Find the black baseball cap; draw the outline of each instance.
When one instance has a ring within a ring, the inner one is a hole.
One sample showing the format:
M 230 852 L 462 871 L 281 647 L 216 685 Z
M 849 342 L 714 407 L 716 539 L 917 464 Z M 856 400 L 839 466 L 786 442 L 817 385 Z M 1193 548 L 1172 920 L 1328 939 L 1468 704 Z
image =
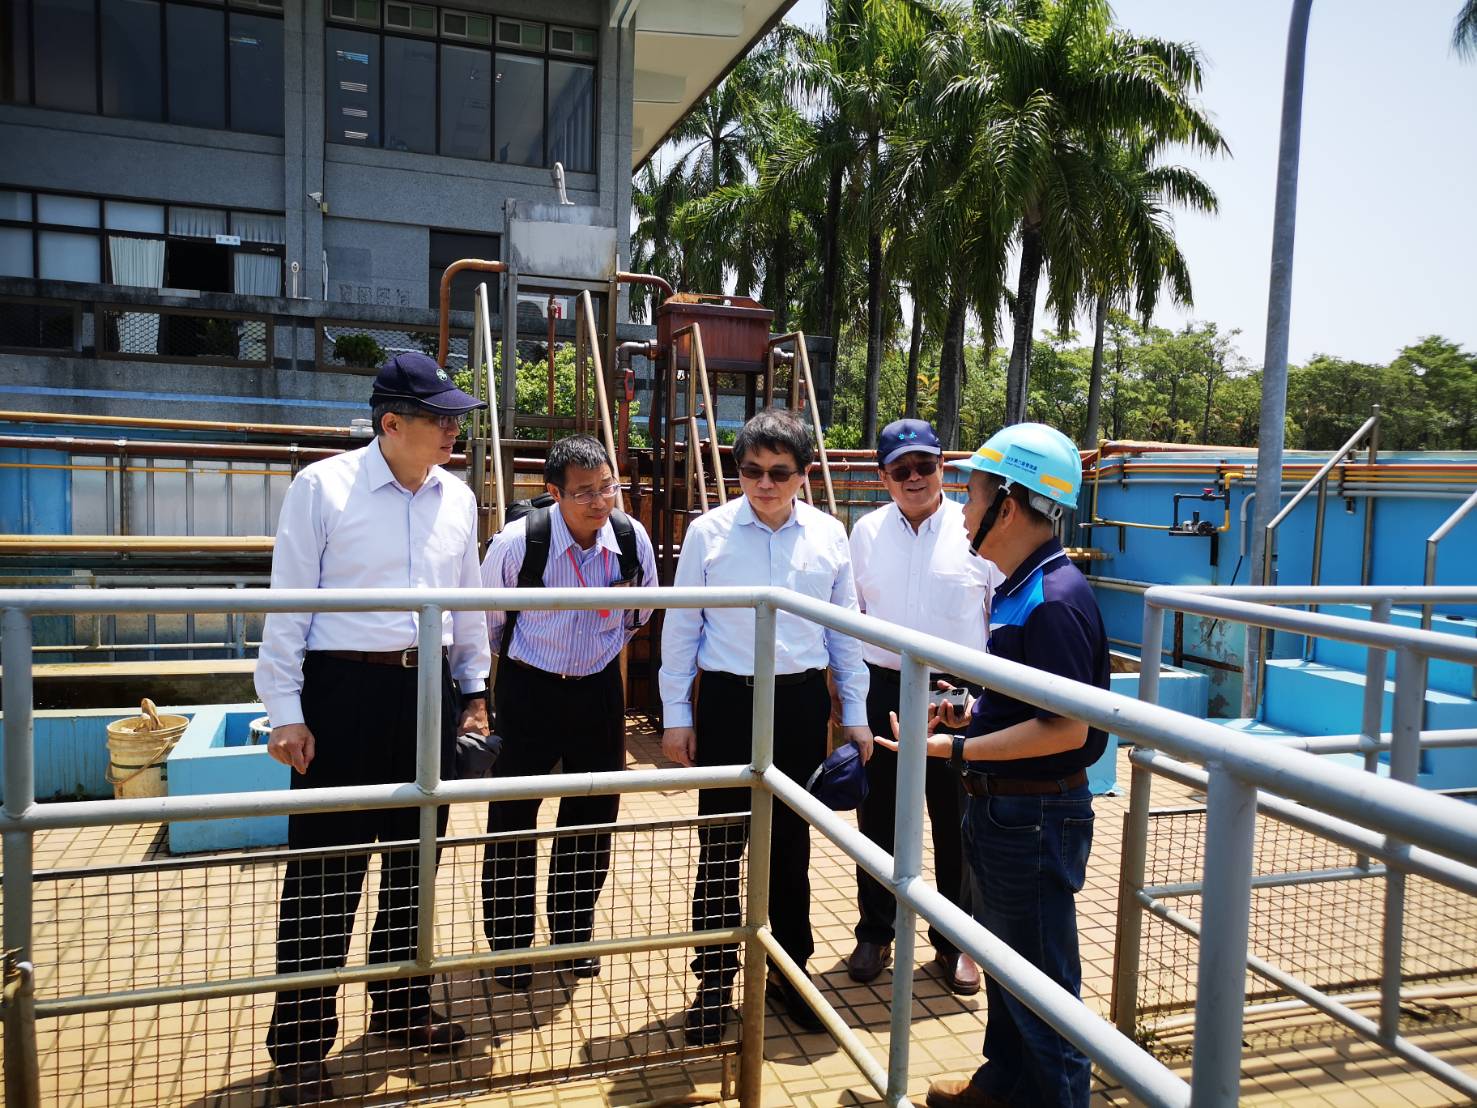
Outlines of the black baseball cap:
M 888 424 L 879 437 L 876 457 L 878 466 L 885 466 L 901 455 L 912 452 L 920 452 L 941 456 L 942 448 L 936 433 L 928 421 L 912 418 L 904 418 Z
M 459 389 L 452 381 L 451 375 L 426 354 L 411 352 L 397 355 L 380 368 L 371 393 L 371 405 L 388 400 L 409 400 L 435 414 L 459 415 L 488 407 L 487 403 Z

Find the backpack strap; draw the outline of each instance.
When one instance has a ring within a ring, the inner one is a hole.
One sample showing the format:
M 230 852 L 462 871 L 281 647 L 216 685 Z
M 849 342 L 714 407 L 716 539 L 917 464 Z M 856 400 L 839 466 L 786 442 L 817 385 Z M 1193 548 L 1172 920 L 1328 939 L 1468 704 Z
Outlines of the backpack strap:
M 552 528 L 551 517 L 552 507 L 542 507 L 525 516 L 525 552 L 515 585 L 520 588 L 543 587 L 543 577 L 550 552 Z M 507 613 L 502 632 L 499 654 L 500 663 L 507 658 L 519 611 L 515 610 Z
M 634 527 L 631 520 L 625 513 L 613 509 L 609 518 L 619 547 L 619 558 L 620 580 L 628 580 L 638 587 L 643 584 L 643 574 Z

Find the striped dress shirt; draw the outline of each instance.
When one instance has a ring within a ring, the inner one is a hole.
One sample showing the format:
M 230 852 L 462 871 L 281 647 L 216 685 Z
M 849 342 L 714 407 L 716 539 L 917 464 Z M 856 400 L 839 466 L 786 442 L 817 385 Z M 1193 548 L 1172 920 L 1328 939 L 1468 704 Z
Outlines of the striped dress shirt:
M 614 609 L 604 616 L 597 610 L 567 611 L 522 611 L 515 624 L 509 654 L 515 661 L 561 676 L 585 676 L 599 672 L 617 656 L 636 629 L 650 619 L 651 609 L 637 611 Z M 582 550 L 572 536 L 557 506 L 551 512 L 550 549 L 542 580 L 550 588 L 605 587 L 620 580 L 619 547 L 612 524 L 605 522 L 590 550 Z M 482 581 L 486 588 L 515 588 L 526 550 L 526 516 L 508 525 L 490 544 L 482 565 Z M 642 587 L 653 587 L 658 583 L 652 544 L 641 522 L 632 519 L 642 571 Z M 488 611 L 488 627 L 492 651 L 499 651 L 506 614 L 498 609 Z

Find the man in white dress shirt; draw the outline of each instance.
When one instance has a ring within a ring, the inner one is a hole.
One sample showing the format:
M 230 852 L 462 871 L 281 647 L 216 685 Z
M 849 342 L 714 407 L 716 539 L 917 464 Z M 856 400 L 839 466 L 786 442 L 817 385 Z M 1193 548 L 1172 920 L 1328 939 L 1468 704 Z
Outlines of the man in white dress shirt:
M 857 606 L 845 529 L 838 520 L 796 499 L 813 454 L 807 426 L 785 410 L 766 409 L 744 424 L 733 445 L 743 496 L 692 521 L 684 535 L 674 583 L 679 587 L 776 585 L 855 610 Z M 668 610 L 664 624 L 660 686 L 664 717 L 663 752 L 677 764 L 703 766 L 748 763 L 751 753 L 754 614 L 751 608 Z M 857 642 L 783 611 L 777 615 L 774 708 L 774 763 L 792 779 L 804 784 L 826 756 L 831 703 L 825 674 L 828 665 L 839 694 L 844 736 L 870 758 L 873 734 L 866 717 L 867 676 Z M 803 969 L 815 948 L 810 924 L 809 825 L 786 805 L 773 807 L 769 921 L 777 941 Z M 740 863 L 748 828 L 744 825 L 703 828 L 693 907 L 694 930 L 734 927 L 739 924 Z M 685 1037 L 690 1044 L 720 1041 L 738 965 L 736 945 L 698 947 L 691 965 L 699 983 L 685 1019 Z M 772 974 L 770 985 L 792 1019 L 805 1030 L 820 1030 L 820 1019 L 780 974 Z M 747 812 L 751 803 L 748 788 L 700 790 L 699 814 Z M 695 717 L 692 684 L 702 673 Z
M 893 502 L 868 514 L 853 526 L 850 543 L 860 609 L 873 616 L 983 651 L 988 639 L 987 610 L 992 589 L 1003 577 L 992 563 L 972 555 L 962 526 L 963 506 L 942 495 L 941 446 L 931 425 L 915 418 L 890 423 L 880 435 L 877 456 L 879 475 Z M 963 800 L 957 774 L 938 759 L 928 761 L 924 795 L 932 829 L 936 887 L 953 902 L 969 912 L 971 882 L 962 860 L 961 816 Z M 860 983 L 874 980 L 891 960 L 896 899 L 861 867 L 857 867 L 859 919 L 854 931 L 858 943 L 848 960 L 848 974 Z M 893 852 L 898 755 L 880 747 L 868 764 L 869 793 L 859 812 L 859 828 L 875 843 Z M 871 676 L 866 711 L 875 734 L 891 735 L 889 715 L 900 706 L 899 655 L 865 642 L 861 648 Z M 938 971 L 956 994 L 971 995 L 980 991 L 979 969 L 941 933 L 929 928 Z
M 272 588 L 479 588 L 476 501 L 467 486 L 444 471 L 466 412 L 486 405 L 455 387 L 430 357 L 402 353 L 380 369 L 370 400 L 376 438 L 369 445 L 309 465 L 294 478 L 283 501 L 273 555 Z M 417 621 L 414 612 L 268 614 L 254 680 L 273 725 L 267 750 L 292 769 L 293 789 L 413 781 L 416 773 Z M 277 945 L 278 973 L 343 967 L 369 858 L 359 853 L 296 858 L 287 867 L 280 906 Z M 278 1104 L 315 1104 L 333 1095 L 322 1064 L 337 1034 L 336 988 L 279 991 L 266 1044 L 277 1071 Z M 442 772 L 451 772 L 457 733 L 487 733 L 486 684 L 491 659 L 485 615 L 469 610 L 443 615 L 441 755 Z M 467 1033 L 431 1009 L 429 976 L 369 983 L 373 1012 L 368 1031 L 400 1047 L 436 1052 L 452 1051 Z M 416 852 L 413 847 L 383 852 L 377 913 L 369 945 L 369 962 L 399 961 L 414 958 L 418 899 Z M 417 808 L 296 814 L 289 818 L 289 845 L 295 850 L 413 839 L 419 833 Z M 437 827 L 444 831 L 447 809 L 441 807 Z

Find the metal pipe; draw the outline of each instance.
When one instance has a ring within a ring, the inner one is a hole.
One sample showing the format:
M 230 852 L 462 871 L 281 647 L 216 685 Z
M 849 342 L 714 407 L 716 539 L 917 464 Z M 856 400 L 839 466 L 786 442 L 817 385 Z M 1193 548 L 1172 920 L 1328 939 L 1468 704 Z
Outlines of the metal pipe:
M 897 754 L 892 884 L 896 888 L 919 876 L 922 869 L 922 846 L 927 754 L 927 721 L 930 669 L 906 651 L 900 658 L 899 749 Z M 913 981 L 912 972 L 896 972 L 893 976 L 889 1006 L 891 1027 L 887 1086 L 884 1095 L 889 1105 L 904 1103 L 909 1082 Z M 914 964 L 916 914 L 905 900 L 897 900 L 894 929 L 894 965 L 909 968 Z
M 1266 792 L 1258 792 L 1258 805 L 1261 812 L 1281 822 L 1379 859 L 1388 866 L 1430 879 L 1469 895 L 1477 896 L 1477 865 L 1467 865 L 1435 852 L 1392 841 L 1384 834 L 1355 823 L 1327 815 L 1309 807 Z M 1206 789 L 1209 777 L 1203 770 L 1153 750 L 1138 748 L 1130 753 L 1130 762 L 1193 789 Z
M 1368 740 L 1369 744 L 1364 753 L 1364 771 L 1372 774 L 1378 772 L 1379 744 L 1382 734 L 1381 726 L 1387 662 L 1387 651 L 1376 648 L 1367 648 L 1366 668 L 1361 721 L 1361 740 Z M 1390 622 L 1391 604 L 1387 598 L 1375 602 L 1371 607 L 1371 623 L 1386 623 Z M 1368 855 L 1360 854 L 1356 864 L 1366 869 L 1370 863 Z
M 5 772 L 3 806 L 6 820 L 23 820 L 34 807 L 34 735 L 31 654 L 33 632 L 30 616 L 19 610 L 7 607 L 0 616 L 0 668 L 3 672 L 4 745 L 3 760 Z M 31 963 L 33 931 L 33 832 L 27 829 L 6 829 L 0 849 L 4 865 L 3 936 L 7 966 Z M 7 1005 L 4 1052 L 8 1104 L 13 1093 L 19 1106 L 40 1104 L 33 1096 L 38 1070 L 33 1009 L 22 1003 L 13 1014 Z M 23 979 L 17 987 L 24 992 L 28 983 Z
M 1191 1090 L 1195 1106 L 1236 1105 L 1239 1101 L 1243 1010 L 1250 921 L 1250 896 L 1255 834 L 1256 788 L 1234 777 L 1227 768 L 1210 762 L 1205 841 L 1205 873 L 1215 875 L 1202 896 L 1202 931 L 1198 962 Z
M 499 261 L 475 259 L 462 259 L 453 262 L 443 271 L 439 286 L 439 315 L 437 364 L 442 367 L 446 367 L 449 344 L 451 283 L 454 277 L 460 272 L 471 270 L 499 273 L 506 272 L 507 266 Z
M 0 410 L 0 423 L 112 426 L 223 433 L 261 434 L 288 437 L 351 437 L 353 433 L 349 427 L 321 425 L 288 425 L 248 423 L 244 422 L 165 419 L 147 417 L 8 410 Z
M 443 681 L 443 622 L 441 609 L 427 604 L 418 614 L 416 785 L 425 796 L 434 796 L 441 779 L 442 687 Z M 437 850 L 437 807 L 425 804 L 419 811 L 417 934 L 416 963 L 429 967 L 435 958 L 434 938 Z
M 1389 767 L 1392 780 L 1413 784 L 1418 774 L 1420 757 L 1419 747 L 1426 685 L 1426 661 L 1408 648 L 1396 652 L 1396 676 L 1392 723 L 1392 742 Z M 1383 1038 L 1388 1040 L 1398 1036 L 1400 1012 L 1399 1003 L 1406 894 L 1406 874 L 1396 871 L 1386 877 L 1382 938 L 1380 1029 Z
M 895 887 L 896 896 L 905 900 L 963 953 L 968 955 L 999 984 L 1029 1006 L 1040 1018 L 1092 1057 L 1097 1066 L 1123 1084 L 1127 1091 L 1152 1105 L 1189 1105 L 1189 1090 L 1185 1083 L 1069 993 L 1001 939 L 994 935 L 919 876 Z M 763 779 L 779 799 L 819 830 L 882 884 L 890 883 L 892 857 L 856 831 L 847 821 L 821 804 L 801 786 L 773 766 Z
M 1375 503 L 1369 502 L 1365 507 L 1361 552 L 1361 567 L 1360 584 L 1369 585 L 1372 579 L 1372 568 Z M 1375 422 L 1370 434 L 1367 455 L 1367 464 L 1373 469 L 1377 464 L 1379 441 L 1381 406 L 1376 404 L 1372 406 L 1372 414 Z
M 614 468 L 617 463 L 617 458 L 604 370 L 595 323 L 595 315 L 591 298 L 588 290 L 581 290 L 578 300 L 578 311 L 583 321 L 584 336 L 588 341 L 599 409 L 598 428 L 602 433 L 603 442 Z M 623 511 L 625 506 L 619 482 L 616 481 L 616 507 Z
M 1471 997 L 1474 993 L 1471 985 L 1429 986 L 1405 989 L 1402 994 L 1406 1001 L 1441 1000 Z M 1304 999 L 1291 999 L 1246 1005 L 1245 1014 L 1246 1019 L 1276 1018 L 1285 1013 L 1313 1007 Z M 1145 1025 L 1153 1032 L 1170 1033 L 1184 1027 L 1193 1025 L 1193 1014 L 1182 1014 L 1159 1019 Z M 1339 993 L 1339 1001 L 1347 1006 L 1378 1000 L 1378 991 Z M 1165 920 L 1175 926 L 1179 926 L 1175 920 Z
M 488 303 L 488 289 L 484 282 L 479 286 L 475 296 L 476 317 L 474 330 L 480 332 L 481 346 L 478 358 L 478 375 L 486 373 L 485 384 L 487 401 L 489 406 L 487 414 L 494 492 L 493 502 L 496 529 L 499 533 L 505 527 L 507 494 L 503 466 L 501 426 L 498 416 L 494 350 Z M 476 480 L 482 480 L 480 472 Z
M 86 455 L 157 457 L 183 459 L 209 459 L 272 460 L 294 463 L 304 463 L 336 456 L 348 448 L 242 443 L 218 443 L 160 439 L 92 438 L 61 436 L 0 435 L 0 449 L 35 449 Z
M 1382 877 L 1387 871 L 1383 866 L 1372 869 L 1353 866 L 1314 870 L 1255 875 L 1250 880 L 1250 889 L 1284 888 Z M 1202 895 L 1206 888 L 1206 881 L 1189 881 L 1143 887 L 1137 895 L 1140 904 L 1146 906 L 1156 900 Z
M 890 1098 L 891 1074 L 880 1066 L 864 1044 L 773 936 L 767 926 L 757 933 L 764 951 L 811 1007 L 820 1019 L 825 1029 L 840 1046 L 879 1095 Z M 889 1106 L 911 1104 L 904 1095 L 903 1099 L 888 1099 Z
M 675 295 L 673 287 L 668 281 L 661 277 L 647 274 L 641 274 L 621 271 L 616 273 L 616 278 L 619 283 L 648 285 L 659 289 L 669 298 Z
M 1430 1075 L 1465 1092 L 1470 1096 L 1477 1097 L 1477 1081 L 1458 1069 L 1398 1035 L 1387 1041 L 1383 1039 L 1377 1025 L 1341 1002 L 1330 997 L 1255 955 L 1248 955 L 1246 968 L 1353 1030 L 1364 1038 L 1377 1042 Z M 1155 904 L 1151 909 L 1155 915 L 1187 933 L 1200 938 L 1202 951 L 1205 947 L 1204 926 L 1164 905 Z M 1196 1032 L 1198 1038 L 1199 1024 L 1197 1012 Z M 1201 1103 L 1197 1092 L 1196 1106 Z
M 1438 550 L 1440 544 L 1457 524 L 1461 522 L 1477 505 L 1477 489 L 1463 502 L 1426 540 L 1423 584 L 1432 588 L 1435 584 Z M 1421 629 L 1430 629 L 1433 618 L 1433 604 L 1422 605 Z
M 768 926 L 772 843 L 773 795 L 761 786 L 763 775 L 773 767 L 776 645 L 776 612 L 770 604 L 755 606 L 753 697 L 751 725 L 751 806 L 744 965 L 744 994 L 741 1014 L 742 1026 L 739 1091 L 742 1108 L 758 1108 L 762 1102 L 766 973 L 766 947 L 761 936 Z

